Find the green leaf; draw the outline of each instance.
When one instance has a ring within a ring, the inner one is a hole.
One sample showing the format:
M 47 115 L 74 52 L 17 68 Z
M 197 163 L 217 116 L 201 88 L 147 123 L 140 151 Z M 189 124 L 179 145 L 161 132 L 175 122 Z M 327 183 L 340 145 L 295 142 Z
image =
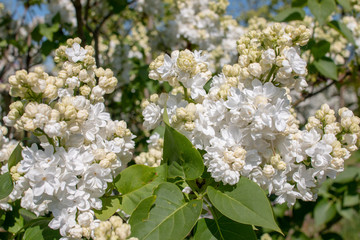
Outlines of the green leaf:
M 355 180 L 360 177 L 360 168 L 356 167 L 346 167 L 344 171 L 339 174 L 334 181 L 335 183 L 344 184 L 351 182 Z
M 255 240 L 257 239 L 252 226 L 238 223 L 224 216 L 219 213 L 220 215 L 216 220 L 204 218 L 199 220 L 196 227 L 196 231 L 193 240 L 217 240 L 215 239 L 232 240 L 234 239 L 239 240 Z
M 197 178 L 201 176 L 204 170 L 204 166 L 202 158 L 199 152 L 186 137 L 168 125 L 166 123 L 165 129 L 164 144 L 163 155 L 164 163 L 168 165 L 168 178 L 182 177 L 188 180 L 192 180 Z
M 348 187 L 344 194 L 343 202 L 343 206 L 346 207 L 353 207 L 360 204 L 359 194 L 358 189 L 359 191 L 358 183 L 354 182 L 352 182 L 347 185 L 347 187 Z
M 11 176 L 9 172 L 3 173 L 5 174 L 0 175 L 0 199 L 4 199 L 5 198 L 11 193 L 13 189 L 13 185 Z
M 334 20 L 330 22 L 327 25 L 336 30 L 351 43 L 354 45 L 355 45 L 355 43 L 352 32 L 351 31 L 345 24 L 339 21 L 335 20 Z
M 343 8 L 346 12 L 350 12 L 352 10 L 351 5 L 349 0 L 337 0 L 337 1 Z
M 52 51 L 58 47 L 58 46 L 59 45 L 54 42 L 47 40 L 45 41 L 44 41 L 41 47 L 41 51 L 42 55 L 46 56 L 47 57 Z
M 347 209 L 342 209 L 338 210 L 338 212 L 342 217 L 347 219 L 351 221 L 357 217 L 358 213 L 354 208 L 345 208 Z
M 11 167 L 16 166 L 18 162 L 19 162 L 23 159 L 21 154 L 22 150 L 22 148 L 20 144 L 20 142 L 19 142 L 16 147 L 13 151 L 9 158 L 8 163 L 8 168 L 10 172 Z
M 332 232 L 328 232 L 326 233 L 322 233 L 321 235 L 321 239 L 332 240 L 343 240 L 344 238 L 340 235 L 337 233 Z
M 96 218 L 102 221 L 104 221 L 110 218 L 117 210 L 121 208 L 120 197 L 118 196 L 109 196 L 111 197 L 107 197 L 101 198 L 102 202 L 102 209 L 100 210 L 94 210 L 94 211 Z
M 238 183 L 234 186 L 224 186 L 222 185 L 216 189 L 210 186 L 207 189 L 207 193 L 212 204 L 225 216 L 239 223 L 248 224 L 269 228 L 282 233 L 275 221 L 272 209 L 268 199 L 262 189 L 255 183 L 246 178 L 242 177 Z
M 334 63 L 332 59 L 324 57 L 320 58 L 320 59 L 313 61 L 313 64 L 315 67 L 321 74 L 322 75 L 326 77 L 334 80 L 338 80 L 338 76 L 337 67 L 335 63 Z
M 196 223 L 200 215 L 202 208 L 202 200 L 192 200 L 189 202 L 185 202 L 182 192 L 175 184 L 169 183 L 161 183 L 155 191 L 154 196 L 144 199 L 137 207 L 133 213 L 129 221 L 131 228 L 131 235 L 141 240 L 147 239 L 176 240 L 181 240 L 186 237 Z
M 325 198 L 323 199 L 317 203 L 314 209 L 314 217 L 315 223 L 318 227 L 319 226 L 328 222 L 333 219 L 336 215 L 336 207 L 334 203 Z
M 40 35 L 40 27 L 38 24 L 31 33 L 32 40 L 33 40 L 37 42 L 39 42 L 42 38 L 43 37 L 41 33 Z
M 47 219 L 39 219 L 35 220 L 33 224 L 30 225 L 25 231 L 23 238 L 23 240 L 56 240 L 61 238 L 61 236 L 58 230 L 54 230 L 48 227 L 50 220 L 46 218 Z
M 3 225 L 2 223 L 1 226 L 2 228 L 11 233 L 16 233 L 21 229 L 23 228 L 24 224 L 24 219 L 21 214 L 19 214 L 21 208 L 20 205 L 20 200 L 16 200 L 16 201 L 12 203 L 12 211 L 8 211 L 4 214 L 6 214 L 4 221 Z
M 167 111 L 167 110 L 166 106 L 164 109 L 163 116 L 163 120 L 165 124 L 170 125 Z
M 311 240 L 310 238 L 306 236 L 303 232 L 299 231 L 297 231 L 291 236 L 291 240 Z
M 55 23 L 50 26 L 48 26 L 45 24 L 40 24 L 39 27 L 39 33 L 47 38 L 48 40 L 53 41 L 53 34 L 58 31 L 60 26 L 59 23 Z
M 319 23 L 321 25 L 325 24 L 327 20 L 327 19 L 336 9 L 336 5 L 335 0 L 321 0 L 320 4 L 318 1 L 319 0 L 308 0 L 308 6 L 311 12 L 315 17 Z
M 124 10 L 127 6 L 127 1 L 125 0 L 107 0 L 107 1 L 112 8 L 112 12 L 117 13 L 119 13 Z
M 311 12 L 315 17 L 318 21 L 320 25 L 324 25 L 327 21 L 327 19 L 330 15 L 332 13 L 336 10 L 336 5 L 335 0 L 321 0 L 320 4 L 318 1 L 319 0 L 308 0 L 308 5 Z
M 161 183 L 165 181 L 164 172 L 164 165 L 157 168 L 153 168 L 143 165 L 133 165 L 123 170 L 120 174 L 120 179 L 115 182 L 115 186 L 122 195 L 122 199 L 121 208 L 126 213 L 130 215 L 134 210 L 139 203 L 144 199 L 152 195 L 154 188 L 158 186 Z
M 305 12 L 302 8 L 296 7 L 292 7 L 294 8 L 289 8 L 284 10 L 277 14 L 274 18 L 275 21 L 280 22 L 287 22 L 295 20 L 303 20 L 303 19 L 305 16 Z
M 311 49 L 311 53 L 312 53 L 315 59 L 319 59 L 323 57 L 329 52 L 330 48 L 330 43 L 328 41 L 324 40 L 320 40 L 320 41 L 314 44 Z
M 291 6 L 294 7 L 305 7 L 307 4 L 307 0 L 294 0 L 291 2 Z
M 26 222 L 36 219 L 37 217 L 36 215 L 28 210 L 21 208 L 19 210 L 20 215 L 23 217 Z

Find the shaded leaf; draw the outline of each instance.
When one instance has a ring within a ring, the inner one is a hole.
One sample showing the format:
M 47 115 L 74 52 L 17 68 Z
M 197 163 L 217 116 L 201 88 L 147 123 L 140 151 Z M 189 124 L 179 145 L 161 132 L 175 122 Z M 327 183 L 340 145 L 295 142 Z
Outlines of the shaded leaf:
M 274 18 L 275 21 L 282 22 L 286 22 L 296 20 L 303 20 L 303 19 L 305 16 L 305 12 L 302 8 L 296 7 L 292 7 L 294 8 L 289 8 L 284 10 L 277 14 Z
M 315 59 L 319 59 L 323 57 L 329 52 L 330 48 L 330 43 L 328 41 L 324 40 L 320 40 L 320 41 L 314 44 L 311 49 L 311 53 L 312 53 Z
M 13 185 L 11 176 L 9 172 L 3 173 L 5 174 L 0 175 L 0 199 L 6 198 L 12 191 L 13 189 Z
M 352 32 L 351 31 L 345 24 L 339 21 L 335 20 L 332 21 L 327 24 L 332 28 L 336 30 L 351 43 L 354 45 L 355 45 L 355 43 Z
M 240 240 L 255 240 L 257 239 L 252 226 L 238 223 L 220 214 L 217 218 L 218 226 L 214 219 L 210 219 L 204 218 L 199 220 L 196 227 L 196 231 L 194 236 L 194 240 L 217 240 L 215 239 L 231 240 L 235 239 Z
M 356 167 L 354 167 L 348 166 L 350 167 L 345 168 L 345 170 L 338 175 L 334 181 L 336 183 L 344 184 L 347 183 L 354 181 L 355 179 L 360 177 L 360 168 Z
M 48 225 L 50 221 L 49 219 L 38 219 L 26 229 L 23 238 L 25 240 L 57 240 L 61 238 L 61 236 L 59 232 L 59 230 L 54 230 L 48 227 Z
M 186 237 L 196 223 L 200 215 L 202 207 L 202 200 L 192 200 L 189 202 L 185 202 L 181 191 L 175 184 L 169 183 L 161 183 L 155 191 L 154 196 L 144 199 L 137 207 L 133 213 L 129 221 L 131 228 L 131 236 L 137 237 L 141 240 L 146 239 L 152 240 L 156 239 L 167 240 L 180 240 Z
M 210 186 L 207 189 L 207 193 L 212 204 L 225 216 L 239 223 L 248 224 L 269 228 L 282 233 L 275 221 L 272 209 L 268 199 L 262 189 L 255 183 L 246 178 L 242 177 L 238 183 L 234 186 L 221 186 L 217 189 Z
M 321 74 L 322 75 L 326 77 L 334 80 L 338 80 L 337 66 L 336 65 L 333 61 L 333 60 L 329 58 L 324 57 L 314 61 L 313 64 L 315 67 Z
M 321 0 L 320 2 L 317 0 L 308 0 L 308 6 L 311 12 L 315 17 L 321 26 L 322 25 L 326 23 L 327 19 L 336 9 L 336 5 L 335 0 Z
M 294 7 L 303 7 L 307 5 L 307 0 L 294 0 L 291 2 L 291 6 Z
M 19 162 L 23 159 L 21 154 L 22 150 L 22 148 L 20 144 L 20 142 L 19 142 L 11 154 L 8 161 L 8 168 L 10 172 L 11 167 L 16 166 L 18 162 Z
M 112 8 L 112 12 L 117 13 L 119 13 L 124 10 L 127 6 L 127 0 L 107 0 L 107 1 Z
M 186 137 L 168 125 L 166 124 L 165 128 L 164 143 L 163 154 L 164 164 L 167 164 L 168 168 L 168 178 L 182 177 L 188 180 L 192 180 L 197 178 L 201 176 L 204 170 L 204 166 L 202 158 L 199 152 Z
M 30 212 L 30 211 L 23 208 L 20 208 L 19 211 L 20 215 L 23 217 L 26 222 L 36 219 L 38 217 L 32 212 Z
M 315 223 L 318 227 L 319 226 L 328 222 L 333 219 L 336 215 L 336 207 L 334 203 L 325 198 L 323 199 L 317 203 L 314 209 L 314 217 Z

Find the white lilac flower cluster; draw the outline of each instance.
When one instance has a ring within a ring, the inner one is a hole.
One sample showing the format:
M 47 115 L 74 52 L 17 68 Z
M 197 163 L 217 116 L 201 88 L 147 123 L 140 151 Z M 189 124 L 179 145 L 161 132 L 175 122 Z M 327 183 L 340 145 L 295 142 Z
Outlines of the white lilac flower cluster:
M 93 236 L 93 231 L 98 224 L 94 217 L 93 209 L 102 209 L 102 203 L 100 198 L 106 191 L 108 182 L 112 182 L 114 177 L 125 167 L 132 157 L 131 151 L 134 147 L 133 136 L 124 121 L 113 121 L 105 110 L 103 95 L 113 91 L 117 82 L 110 69 L 96 68 L 94 64 L 93 51 L 91 46 L 81 47 L 79 39 L 70 39 L 67 47 L 60 47 L 56 52 L 56 60 L 61 68 L 57 76 L 50 76 L 37 67 L 34 72 L 26 73 L 23 69 L 10 78 L 12 96 L 22 98 L 10 105 L 10 112 L 4 119 L 8 126 L 12 126 L 17 130 L 23 130 L 31 132 L 39 138 L 41 147 L 34 143 L 31 147 L 25 147 L 22 152 L 22 159 L 13 171 L 19 175 L 13 190 L 9 197 L 12 201 L 21 198 L 21 206 L 33 212 L 38 216 L 50 212 L 54 217 L 48 226 L 54 229 L 59 229 L 63 239 L 80 239 L 84 237 L 88 239 Z
M 149 140 L 147 140 L 148 146 L 148 151 L 146 152 L 142 152 L 137 156 L 134 159 L 136 164 L 141 164 L 146 165 L 152 167 L 159 167 L 163 158 L 163 147 L 164 139 L 160 137 L 159 133 L 156 132 L 150 136 Z
M 8 129 L 5 127 L 0 125 L 0 174 L 5 174 L 3 173 L 9 172 L 8 165 L 8 161 L 10 157 L 11 154 L 15 148 L 17 144 L 17 141 L 13 140 L 11 140 L 5 136 L 8 134 Z M 8 197 L 5 198 L 0 200 L 0 209 L 7 210 L 12 210 L 12 206 L 8 203 L 9 199 Z M 14 180 L 17 180 L 19 176 L 15 171 L 16 167 L 12 167 L 10 170 L 11 175 Z
M 237 48 L 240 54 L 237 64 L 223 66 L 223 73 L 213 78 L 208 92 L 200 98 L 188 97 L 185 92 L 200 92 L 199 85 L 195 84 L 183 85 L 184 91 L 176 91 L 169 94 L 154 95 L 143 103 L 144 126 L 149 130 L 158 126 L 162 120 L 161 116 L 166 108 L 171 125 L 186 136 L 198 148 L 206 151 L 203 157 L 207 169 L 216 181 L 232 185 L 236 184 L 241 176 L 249 178 L 271 194 L 278 196 L 275 202 L 293 205 L 297 198 L 308 201 L 315 200 L 317 196 L 317 190 L 326 177 L 334 178 L 338 172 L 343 171 L 344 161 L 350 156 L 350 152 L 356 150 L 360 144 L 359 119 L 349 109 L 339 110 L 340 122 L 336 121 L 335 112 L 324 104 L 314 117 L 310 117 L 305 130 L 301 130 L 296 115 L 291 105 L 290 89 L 298 91 L 306 87 L 306 61 L 299 56 L 299 47 L 306 44 L 310 36 L 310 31 L 303 26 L 297 28 L 288 25 L 272 24 L 261 31 L 251 31 L 239 39 Z M 149 77 L 158 80 L 179 79 L 177 60 L 180 52 L 176 52 L 171 56 L 161 56 L 152 63 Z M 190 75 L 182 75 L 181 82 L 193 82 Z M 202 56 L 201 65 L 207 65 Z M 198 66 L 194 60 L 192 66 Z M 186 55 L 191 56 L 188 50 Z
M 94 235 L 96 240 L 127 240 L 125 239 L 133 240 L 137 240 L 139 239 L 134 237 L 128 238 L 130 236 L 131 232 L 131 226 L 128 224 L 123 222 L 123 220 L 118 216 L 113 215 L 115 216 L 110 217 L 109 220 L 105 221 L 101 221 L 95 231 Z
M 206 58 L 206 55 L 202 55 L 200 51 L 192 52 L 188 50 L 183 51 L 176 51 L 172 52 L 171 56 L 167 55 L 161 55 L 154 60 L 150 65 L 150 69 L 149 78 L 161 81 L 166 81 L 174 88 L 178 87 L 183 86 L 185 90 L 189 89 L 191 97 L 195 100 L 201 101 L 201 100 L 206 93 L 203 87 L 211 77 L 211 73 L 208 68 L 208 63 L 205 62 Z
M 245 33 L 243 29 L 232 16 L 225 15 L 226 9 L 229 4 L 228 0 L 215 1 L 211 0 L 199 0 L 195 1 L 189 0 L 184 1 L 180 1 L 177 6 L 179 10 L 175 17 L 175 21 L 177 24 L 178 35 L 186 38 L 193 44 L 199 46 L 199 48 L 207 51 L 210 53 L 211 69 L 220 63 L 220 66 L 231 62 L 236 59 L 237 55 L 233 50 L 236 46 L 236 40 Z

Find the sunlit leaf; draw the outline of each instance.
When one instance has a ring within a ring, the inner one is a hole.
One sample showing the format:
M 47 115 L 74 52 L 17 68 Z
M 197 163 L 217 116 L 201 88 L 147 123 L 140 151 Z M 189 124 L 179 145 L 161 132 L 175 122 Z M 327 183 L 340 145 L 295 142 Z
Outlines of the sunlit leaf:
M 263 190 L 255 183 L 246 178 L 241 178 L 239 182 L 234 186 L 221 186 L 216 189 L 210 186 L 207 189 L 207 193 L 212 204 L 225 216 L 239 223 L 248 224 L 265 227 L 282 233 L 275 221 L 272 209 L 268 199 Z
M 139 204 L 133 213 L 129 221 L 131 228 L 131 235 L 142 240 L 148 239 L 149 240 L 157 239 L 166 240 L 181 240 L 186 237 L 196 223 L 200 215 L 202 207 L 202 200 L 192 200 L 188 202 L 185 202 L 183 195 L 179 188 L 175 184 L 169 183 L 161 183 L 155 191 L 155 195 L 145 199 Z

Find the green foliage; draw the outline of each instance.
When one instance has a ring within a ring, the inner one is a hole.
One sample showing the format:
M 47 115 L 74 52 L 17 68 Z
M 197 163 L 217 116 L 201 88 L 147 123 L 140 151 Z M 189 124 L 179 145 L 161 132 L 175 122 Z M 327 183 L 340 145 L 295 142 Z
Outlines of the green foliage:
M 293 208 L 288 209 L 286 205 L 278 205 L 274 207 L 274 212 L 285 235 L 292 239 L 299 239 L 303 240 L 314 239 L 324 240 L 333 239 L 357 239 L 358 235 L 358 229 L 360 225 L 360 216 L 359 212 L 360 208 L 359 198 L 360 182 L 360 168 L 349 166 L 333 180 L 329 179 L 324 182 L 318 193 L 319 197 L 316 202 L 308 202 L 298 201 Z M 285 239 L 277 233 L 271 233 L 273 239 Z
M 137 207 L 133 213 L 129 222 L 132 227 L 132 236 L 135 236 L 141 240 L 146 239 L 160 239 L 164 240 L 168 239 L 170 240 L 183 239 L 191 230 L 196 223 L 200 215 L 202 207 L 202 200 L 193 200 L 186 202 L 182 193 L 178 187 L 171 183 L 163 183 L 158 186 L 154 193 L 154 196 L 144 199 Z
M 125 211 L 126 214 L 131 214 L 139 203 L 144 199 L 152 195 L 154 188 L 166 180 L 163 165 L 157 168 L 153 168 L 143 165 L 132 165 L 121 172 L 120 177 L 115 183 L 116 189 L 120 192 L 122 196 L 121 209 Z
M 187 138 L 171 127 L 167 123 L 165 128 L 163 156 L 164 162 L 168 167 L 168 177 L 170 178 L 181 177 L 187 180 L 192 180 L 197 178 L 201 176 L 203 172 L 204 168 L 203 161 L 200 153 L 191 143 Z
M 326 199 L 323 199 L 317 203 L 314 210 L 314 214 L 315 224 L 318 226 L 326 223 L 330 221 L 336 214 L 336 208 L 333 202 Z
M 305 12 L 302 8 L 296 7 L 292 7 L 294 8 L 289 8 L 282 11 L 274 17 L 274 20 L 278 22 L 287 22 L 295 20 L 303 20 L 303 19 L 305 16 Z
M 110 5 L 112 9 L 111 9 L 113 13 L 117 13 L 117 14 L 124 10 L 127 6 L 127 0 L 107 0 L 108 4 Z
M 48 226 L 50 219 L 46 218 L 41 218 L 36 220 L 35 220 L 27 227 L 23 236 L 23 240 L 56 240 L 62 237 L 59 232 L 59 231 L 51 229 Z
M 11 167 L 15 166 L 16 165 L 23 159 L 21 154 L 22 148 L 20 142 L 19 142 L 16 147 L 13 151 L 8 161 L 8 168 L 10 172 Z
M 48 40 L 53 41 L 53 37 L 54 33 L 58 31 L 60 26 L 58 23 L 56 23 L 51 25 L 41 24 L 39 26 L 39 33 L 41 34 L 48 39 Z
M 342 6 L 345 11 L 350 12 L 352 10 L 351 7 L 350 0 L 337 0 L 338 3 Z
M 332 59 L 325 57 L 320 58 L 320 59 L 313 61 L 313 64 L 318 71 L 324 76 L 331 79 L 336 80 L 338 79 L 337 67 L 335 63 L 334 63 Z
M 264 192 L 257 184 L 246 178 L 241 178 L 239 182 L 234 186 L 220 186 L 216 189 L 210 186 L 207 188 L 207 193 L 211 202 L 222 214 L 235 221 L 241 223 L 254 225 L 269 228 L 282 233 L 275 221 L 271 206 Z
M 317 0 L 308 0 L 308 6 L 311 12 L 315 17 L 317 21 L 318 21 L 320 25 L 324 25 L 327 21 L 327 19 L 336 9 L 336 5 L 335 0 L 321 0 L 320 2 Z
M 323 57 L 329 52 L 330 48 L 330 43 L 328 41 L 324 40 L 320 40 L 320 41 L 314 44 L 311 48 L 311 52 L 315 59 L 317 60 Z
M 121 209 L 120 197 L 118 196 L 108 196 L 110 197 L 105 197 L 101 198 L 102 204 L 102 209 L 100 210 L 94 210 L 94 211 L 96 218 L 102 221 L 104 221 L 108 219 L 113 215 L 115 214 L 118 209 Z
M 5 174 L 0 175 L 0 199 L 6 198 L 12 191 L 13 189 L 13 185 L 11 176 L 9 172 L 3 173 Z
M 193 240 L 213 240 L 217 239 L 224 240 L 229 240 L 233 239 L 242 240 L 255 240 L 257 239 L 253 229 L 251 225 L 247 225 L 236 222 L 224 216 L 217 211 L 213 219 L 204 218 L 199 220 L 196 226 L 194 237 Z
M 353 36 L 351 32 L 344 23 L 341 22 L 336 20 L 332 20 L 332 21 L 328 23 L 329 26 L 336 30 L 350 42 L 350 43 L 355 44 L 355 42 Z

